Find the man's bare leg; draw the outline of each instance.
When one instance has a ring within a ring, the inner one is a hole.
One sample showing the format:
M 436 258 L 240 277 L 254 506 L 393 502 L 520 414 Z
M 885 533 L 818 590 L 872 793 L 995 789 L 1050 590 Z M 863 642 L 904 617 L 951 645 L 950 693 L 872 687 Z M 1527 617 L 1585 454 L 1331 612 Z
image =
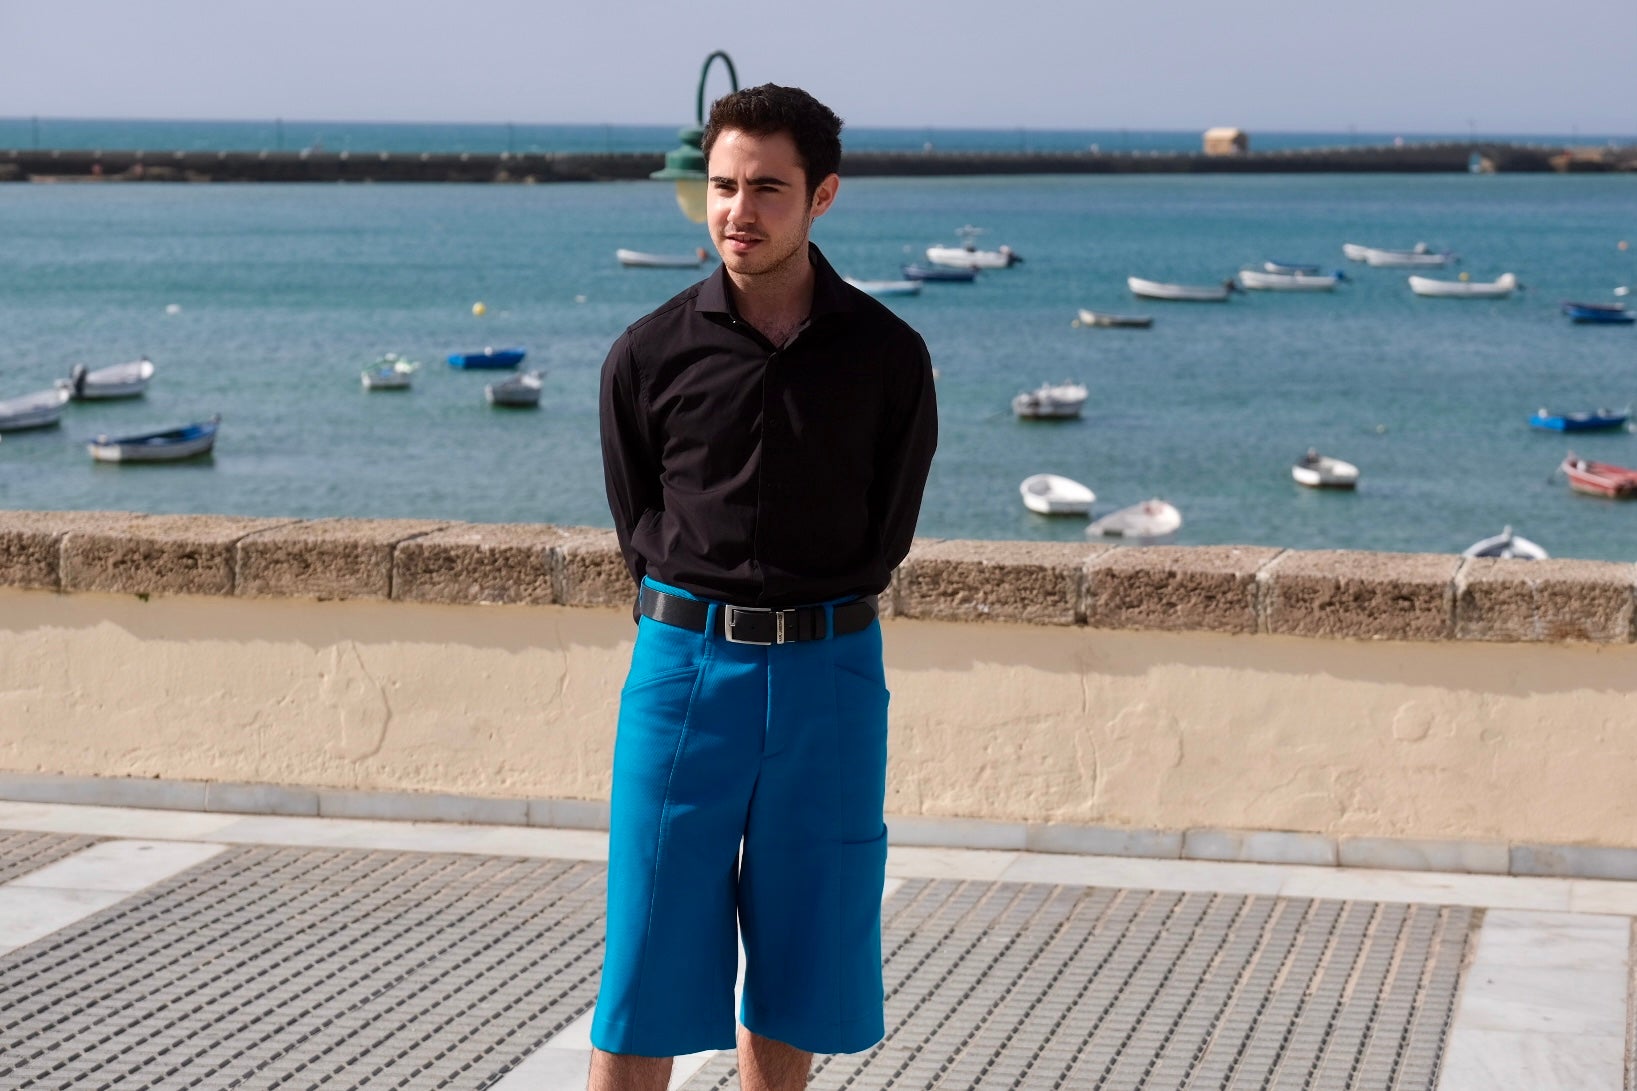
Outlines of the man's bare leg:
M 673 1059 L 669 1057 L 656 1058 L 629 1054 L 616 1054 L 594 1049 L 589 1070 L 588 1091 L 666 1091 L 672 1068 Z
M 776 1040 L 757 1035 L 740 1026 L 737 1031 L 738 1063 L 741 1091 L 803 1091 L 807 1086 L 812 1054 Z

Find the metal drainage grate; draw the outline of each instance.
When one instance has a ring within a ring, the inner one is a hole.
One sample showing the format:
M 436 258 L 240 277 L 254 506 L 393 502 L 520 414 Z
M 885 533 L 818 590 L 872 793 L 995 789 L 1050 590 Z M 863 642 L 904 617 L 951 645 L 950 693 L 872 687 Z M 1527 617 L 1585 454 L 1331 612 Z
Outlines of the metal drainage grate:
M 11 881 L 90 847 L 100 840 L 94 837 L 0 830 L 0 883 Z
M 1480 915 L 1469 908 L 954 881 L 908 881 L 883 910 L 888 1036 L 871 1053 L 817 1059 L 812 1089 L 1055 1089 L 1130 1091 L 1141 1088 L 1429 1090 L 1435 1086 L 1466 947 Z M 719 1054 L 684 1085 L 690 1091 L 737 1086 L 733 1055 Z
M 360 1089 L 484 1088 L 592 1005 L 600 966 L 605 869 L 601 865 L 547 860 L 256 847 L 233 850 L 34 944 L 0 957 L 0 1089 L 28 1089 Z

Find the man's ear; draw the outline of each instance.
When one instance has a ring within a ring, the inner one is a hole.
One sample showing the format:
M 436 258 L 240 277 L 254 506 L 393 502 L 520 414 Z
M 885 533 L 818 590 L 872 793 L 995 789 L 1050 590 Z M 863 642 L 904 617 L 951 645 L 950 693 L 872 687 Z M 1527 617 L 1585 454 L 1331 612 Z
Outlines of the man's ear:
M 840 181 L 837 174 L 832 173 L 824 178 L 815 189 L 812 200 L 810 211 L 811 217 L 816 219 L 824 214 L 834 202 L 839 187 Z

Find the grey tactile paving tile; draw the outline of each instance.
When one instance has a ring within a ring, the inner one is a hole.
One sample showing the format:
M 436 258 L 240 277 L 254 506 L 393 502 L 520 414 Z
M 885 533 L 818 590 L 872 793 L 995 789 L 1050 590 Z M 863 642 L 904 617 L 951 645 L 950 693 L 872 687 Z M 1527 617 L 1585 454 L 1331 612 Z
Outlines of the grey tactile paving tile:
M 889 1031 L 885 1041 L 866 1055 L 818 1058 L 811 1085 L 814 1091 L 901 1089 L 991 1089 L 1282 1088 L 1428 1091 L 1435 1086 L 1466 948 L 1480 915 L 1469 908 L 942 880 L 908 880 L 884 907 L 884 965 Z M 737 1087 L 733 1056 L 722 1053 L 685 1084 L 688 1091 Z
M 0 830 L 0 884 L 20 877 L 96 844 L 99 839 L 95 837 L 18 831 Z
M 8 1090 L 97 1088 L 167 1091 L 186 1088 L 477 1089 L 488 1085 L 592 1005 L 600 961 L 604 868 L 599 864 L 511 858 L 256 847 L 233 850 L 0 960 L 0 1086 Z

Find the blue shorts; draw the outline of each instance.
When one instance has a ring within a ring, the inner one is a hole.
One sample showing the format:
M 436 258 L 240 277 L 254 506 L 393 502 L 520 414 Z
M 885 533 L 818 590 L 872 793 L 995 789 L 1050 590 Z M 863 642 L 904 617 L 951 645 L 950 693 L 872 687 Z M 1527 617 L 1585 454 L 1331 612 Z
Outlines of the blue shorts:
M 883 816 L 888 706 L 879 622 L 843 637 L 771 646 L 735 644 L 712 632 L 695 632 L 642 617 L 619 712 L 611 808 L 606 951 L 591 1040 L 606 1052 L 663 1057 L 734 1048 L 738 932 L 742 930 L 746 970 L 740 1021 L 756 1034 L 816 1053 L 861 1052 L 884 1037 L 880 920 L 886 850 Z M 659 590 L 694 598 L 678 588 L 647 581 Z

